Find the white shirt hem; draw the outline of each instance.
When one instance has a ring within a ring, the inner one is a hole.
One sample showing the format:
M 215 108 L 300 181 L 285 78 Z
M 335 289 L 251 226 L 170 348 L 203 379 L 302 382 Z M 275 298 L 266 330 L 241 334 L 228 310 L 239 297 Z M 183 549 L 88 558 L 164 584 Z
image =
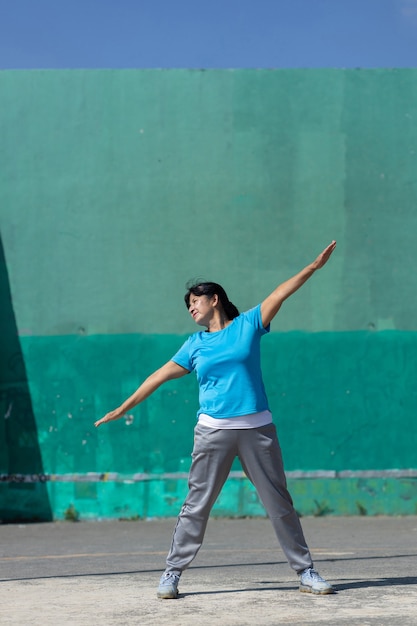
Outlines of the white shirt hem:
M 214 418 L 206 414 L 202 413 L 199 416 L 198 423 L 210 428 L 219 429 L 248 429 L 257 428 L 272 423 L 272 413 L 268 410 L 257 412 L 257 413 L 229 418 Z

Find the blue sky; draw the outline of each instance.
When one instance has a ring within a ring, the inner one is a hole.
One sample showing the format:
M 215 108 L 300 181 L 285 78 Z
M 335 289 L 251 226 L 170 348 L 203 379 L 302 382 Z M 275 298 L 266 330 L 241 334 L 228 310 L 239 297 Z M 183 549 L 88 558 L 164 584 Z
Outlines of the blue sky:
M 223 68 L 260 67 L 277 68 L 320 67 L 350 68 L 397 67 L 417 67 L 417 0 L 0 0 L 0 69 L 65 68 Z

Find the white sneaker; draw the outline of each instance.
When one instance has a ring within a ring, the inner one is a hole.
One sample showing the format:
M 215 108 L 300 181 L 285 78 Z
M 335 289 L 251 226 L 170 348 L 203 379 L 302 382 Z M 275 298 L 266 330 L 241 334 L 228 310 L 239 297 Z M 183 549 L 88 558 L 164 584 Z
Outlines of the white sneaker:
M 322 578 L 314 568 L 308 568 L 300 574 L 300 584 L 299 591 L 304 592 L 318 594 L 329 594 L 334 593 L 334 589 L 326 580 Z
M 169 572 L 165 572 L 161 577 L 157 593 L 157 597 L 163 599 L 174 599 L 178 597 L 178 591 L 179 575 Z

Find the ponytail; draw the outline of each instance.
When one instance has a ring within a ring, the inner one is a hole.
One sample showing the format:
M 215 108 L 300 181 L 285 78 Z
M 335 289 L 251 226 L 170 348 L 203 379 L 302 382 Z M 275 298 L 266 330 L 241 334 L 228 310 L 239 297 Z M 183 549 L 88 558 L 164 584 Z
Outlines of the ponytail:
M 232 320 L 233 319 L 239 315 L 239 312 L 236 306 L 229 300 L 228 299 L 226 303 L 222 302 L 222 305 L 225 313 L 228 318 L 228 319 Z

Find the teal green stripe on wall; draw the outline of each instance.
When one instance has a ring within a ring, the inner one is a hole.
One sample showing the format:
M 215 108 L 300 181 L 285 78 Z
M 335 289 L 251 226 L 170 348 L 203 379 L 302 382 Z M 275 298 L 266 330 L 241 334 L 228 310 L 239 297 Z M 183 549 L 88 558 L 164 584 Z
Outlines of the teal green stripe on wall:
M 84 519 L 103 517 L 130 518 L 165 517 L 177 514 L 187 490 L 186 475 L 189 468 L 197 406 L 197 385 L 193 375 L 168 383 L 123 419 L 94 429 L 93 422 L 128 396 L 146 376 L 174 353 L 185 337 L 172 335 L 112 335 L 104 336 L 23 337 L 21 343 L 27 370 L 43 472 L 52 475 L 46 484 L 50 508 L 55 519 L 61 519 L 74 510 Z M 277 424 L 287 471 L 300 473 L 300 479 L 290 478 L 289 483 L 297 510 L 301 515 L 386 514 L 415 514 L 416 481 L 414 472 L 397 472 L 398 478 L 390 476 L 390 470 L 416 468 L 415 445 L 417 430 L 415 419 L 416 395 L 415 389 L 417 333 L 386 331 L 382 332 L 320 333 L 294 333 L 271 334 L 263 339 L 263 359 L 264 377 L 274 418 Z M 21 466 L 13 465 L 13 473 L 22 474 L 26 482 L 11 477 L 0 485 L 0 520 L 44 519 L 42 476 L 28 476 L 24 461 Z M 266 515 L 254 489 L 242 476 L 227 482 L 213 510 L 213 515 Z M 1 461 L 2 473 L 7 474 L 7 458 L 23 459 L 21 437 L 9 441 Z M 326 472 L 359 471 L 359 476 L 326 478 L 320 474 Z M 133 480 L 128 477 L 141 472 L 152 477 L 148 480 Z M 10 418 L 18 417 L 14 407 L 9 407 Z M 233 469 L 241 469 L 237 460 Z
M 263 339 L 263 363 L 264 379 L 281 442 L 287 470 L 342 470 L 410 468 L 416 466 L 415 445 L 417 430 L 415 415 L 417 392 L 414 384 L 417 376 L 417 332 L 298 333 L 271 334 Z M 130 416 L 95 430 L 93 422 L 130 395 L 144 378 L 171 357 L 184 340 L 184 336 L 138 335 L 75 337 L 24 337 L 22 341 L 45 473 L 98 472 L 181 472 L 189 459 L 197 408 L 197 387 L 194 374 L 162 386 L 154 395 L 132 411 Z

